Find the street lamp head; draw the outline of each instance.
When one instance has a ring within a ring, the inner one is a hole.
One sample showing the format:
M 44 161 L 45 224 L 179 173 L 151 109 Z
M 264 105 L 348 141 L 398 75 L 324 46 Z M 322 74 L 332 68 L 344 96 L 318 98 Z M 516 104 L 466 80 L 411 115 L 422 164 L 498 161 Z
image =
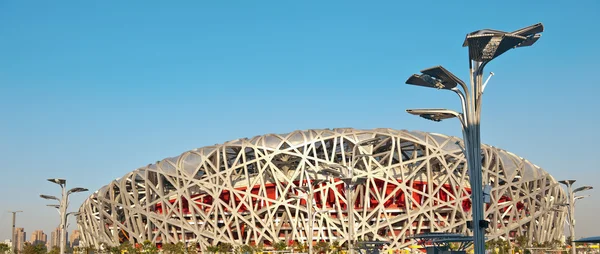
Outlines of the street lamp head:
M 69 193 L 82 192 L 88 191 L 88 189 L 86 188 L 76 187 L 71 189 L 66 193 Z
M 68 215 L 66 216 L 72 215 L 77 216 L 81 213 L 79 212 L 70 212 L 66 214 Z
M 446 119 L 455 118 L 455 117 L 460 118 L 460 114 L 457 112 L 452 110 L 444 109 L 406 109 L 407 113 L 414 115 L 416 115 L 429 120 L 438 122 Z
M 333 168 L 325 168 L 321 169 L 318 173 L 326 176 L 338 177 L 342 177 L 343 176 L 342 173 L 336 170 L 332 167 Z M 341 168 L 336 168 L 339 169 Z
M 406 82 L 406 84 L 421 86 L 440 89 L 445 89 L 449 90 L 456 87 L 459 83 L 464 87 L 464 82 L 442 66 L 437 66 L 422 70 L 421 71 L 422 75 L 415 74 L 410 77 Z
M 569 186 L 570 185 L 571 185 L 577 181 L 575 180 L 562 180 L 558 182 L 562 184 Z
M 580 191 L 584 191 L 593 189 L 593 187 L 591 186 L 583 186 L 578 188 L 577 187 L 574 191 L 573 189 L 573 193 L 580 192 Z
M 467 35 L 463 44 L 463 47 L 469 47 L 469 56 L 471 60 L 481 62 L 490 61 L 507 51 L 513 48 L 533 45 L 541 36 L 539 33 L 543 32 L 544 28 L 542 24 L 538 23 L 512 32 L 506 32 L 497 30 L 485 29 L 472 32 Z
M 47 179 L 48 181 L 61 185 L 61 186 L 66 184 L 66 180 L 65 179 L 57 178 L 50 178 L 52 179 Z
M 57 197 L 49 195 L 45 195 L 43 194 L 39 196 L 44 199 L 55 200 L 59 201 L 61 200 L 57 198 Z
M 47 205 L 48 207 L 52 207 L 58 209 L 60 209 L 60 205 Z
M 369 139 L 362 140 L 359 142 L 355 144 L 358 146 L 363 146 L 372 145 L 376 144 L 382 140 L 379 138 L 367 138 Z

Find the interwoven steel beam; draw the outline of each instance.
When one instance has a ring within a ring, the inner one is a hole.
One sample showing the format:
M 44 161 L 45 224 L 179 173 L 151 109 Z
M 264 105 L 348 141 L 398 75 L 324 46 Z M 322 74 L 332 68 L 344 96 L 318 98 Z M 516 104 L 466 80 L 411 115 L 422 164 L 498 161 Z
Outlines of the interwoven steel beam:
M 82 233 L 82 244 L 98 247 L 102 244 L 117 245 L 122 241 L 141 242 L 148 240 L 159 243 L 184 241 L 189 244 L 198 244 L 201 249 L 223 242 L 235 245 L 264 243 L 268 245 L 280 241 L 306 242 L 308 229 L 313 228 L 313 241 L 336 241 L 345 245 L 348 233 L 348 205 L 343 181 L 338 178 L 330 178 L 314 187 L 311 183 L 317 179 L 325 179 L 325 175 L 319 173 L 328 163 L 354 167 L 355 176 L 368 178 L 366 182 L 357 186 L 354 195 L 355 238 L 364 240 L 391 242 L 390 248 L 404 248 L 412 243 L 411 236 L 428 232 L 469 233 L 467 222 L 470 217 L 470 189 L 465 157 L 458 138 L 437 134 L 388 129 L 359 130 L 345 129 L 297 131 L 282 135 L 272 134 L 231 141 L 218 145 L 198 148 L 135 170 L 103 187 L 88 198 L 79 209 L 78 225 Z M 490 222 L 487 239 L 499 238 L 510 239 L 525 234 L 533 242 L 551 241 L 562 237 L 565 214 L 556 209 L 554 205 L 566 202 L 565 193 L 552 176 L 532 163 L 509 152 L 482 144 L 484 184 L 492 185 L 491 202 L 486 208 L 486 217 Z M 304 187 L 315 193 L 313 203 L 317 212 L 313 227 L 308 226 L 306 200 L 290 197 L 301 195 L 295 187 Z M 354 149 L 356 143 L 373 137 L 380 138 L 375 144 Z

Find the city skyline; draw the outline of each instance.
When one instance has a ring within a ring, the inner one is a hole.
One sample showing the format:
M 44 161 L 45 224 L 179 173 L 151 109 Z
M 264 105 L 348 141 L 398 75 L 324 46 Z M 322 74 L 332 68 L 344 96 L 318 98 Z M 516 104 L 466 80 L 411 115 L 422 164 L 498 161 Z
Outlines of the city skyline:
M 57 228 L 51 232 L 49 239 L 48 236 L 43 230 L 35 230 L 30 234 L 29 241 L 26 237 L 28 231 L 23 228 L 16 228 L 17 241 L 21 244 L 25 243 L 25 242 L 29 243 L 34 244 L 42 243 L 49 249 L 54 246 L 58 246 L 59 242 L 59 237 L 58 239 L 56 232 L 60 229 Z M 67 233 L 67 246 L 71 247 L 75 246 L 74 243 L 79 241 L 80 237 L 80 232 L 77 228 L 71 232 L 72 234 Z M 12 239 L 4 239 L 3 242 L 10 242 Z
M 542 40 L 529 50 L 516 49 L 485 68 L 495 73 L 486 90 L 483 108 L 482 142 L 513 152 L 546 170 L 558 180 L 577 179 L 576 186 L 595 185 L 600 157 L 596 156 L 600 135 L 595 129 L 600 123 L 594 116 L 600 103 L 596 98 L 600 89 L 592 74 L 600 67 L 594 47 L 599 35 L 593 32 L 600 19 L 595 14 L 600 7 L 598 1 L 580 1 L 572 3 L 523 3 L 515 1 L 492 3 L 467 2 L 453 3 L 388 2 L 377 4 L 363 4 L 356 2 L 320 3 L 239 3 L 232 6 L 223 3 L 143 4 L 114 2 L 88 5 L 73 0 L 53 3 L 3 2 L 0 30 L 5 40 L 0 41 L 0 48 L 8 49 L 0 60 L 0 112 L 2 116 L 0 152 L 3 176 L 10 180 L 0 186 L 0 201 L 7 210 L 24 210 L 17 217 L 16 225 L 28 232 L 39 229 L 49 233 L 59 225 L 59 217 L 49 201 L 39 198 L 40 194 L 60 196 L 60 189 L 46 178 L 66 178 L 70 187 L 85 187 L 92 191 L 72 195 L 69 212 L 76 211 L 91 192 L 135 169 L 188 150 L 267 133 L 284 133 L 301 129 L 351 127 L 359 129 L 388 128 L 425 131 L 461 137 L 459 122 L 451 121 L 434 124 L 405 114 L 404 109 L 419 107 L 459 107 L 451 94 L 404 86 L 405 78 L 425 67 L 443 65 L 462 78 L 468 77 L 467 50 L 461 47 L 466 33 L 485 28 L 509 30 L 540 22 L 546 27 Z M 578 201 L 576 238 L 599 235 L 600 224 L 594 212 L 600 209 L 600 195 L 591 189 L 589 198 Z M 12 214 L 3 211 L 0 215 L 0 239 L 10 239 Z M 76 228 L 74 217 L 69 217 L 69 233 Z

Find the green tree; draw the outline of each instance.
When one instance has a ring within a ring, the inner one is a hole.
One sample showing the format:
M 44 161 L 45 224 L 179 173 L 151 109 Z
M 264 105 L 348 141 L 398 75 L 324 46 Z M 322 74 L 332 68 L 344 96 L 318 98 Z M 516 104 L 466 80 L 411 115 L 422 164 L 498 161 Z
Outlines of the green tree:
M 187 248 L 187 250 L 186 248 L 188 254 L 198 254 L 198 244 L 195 242 L 191 242 Z
M 252 246 L 254 250 L 254 252 L 259 253 L 263 252 L 265 248 L 264 245 L 263 241 L 262 243 L 261 241 L 258 245 L 254 246 Z
M 120 247 L 118 246 L 111 246 L 108 248 L 108 252 L 111 254 L 120 254 L 121 252 Z
M 285 241 L 280 241 L 273 244 L 273 246 L 274 250 L 278 251 L 282 251 L 287 249 L 287 243 L 286 245 Z
M 527 249 L 529 241 L 529 238 L 525 235 L 520 235 L 515 238 L 515 241 L 518 246 L 517 250 L 521 252 L 522 254 Z
M 209 245 L 211 246 L 207 246 L 206 251 L 210 253 L 215 253 L 219 252 L 219 247 L 215 245 Z
M 226 243 L 222 242 L 218 244 L 218 248 L 220 253 L 226 253 L 231 252 L 233 251 L 233 247 L 232 244 L 228 243 Z
M 9 244 L 1 243 L 0 244 L 0 253 L 5 254 L 11 251 L 10 250 L 11 248 L 7 245 Z
M 134 254 L 137 253 L 137 249 L 128 241 L 123 241 L 119 246 L 119 250 L 122 252 L 126 252 L 130 254 Z
M 315 251 L 316 249 L 317 253 L 328 253 L 328 252 L 330 248 L 330 244 L 327 242 L 323 241 L 319 241 L 315 246 Z
M 23 247 L 23 249 L 22 253 L 25 254 L 45 254 L 47 251 L 47 249 L 45 245 L 41 243 L 34 244 L 26 243 L 25 243 Z
M 60 248 L 57 246 L 53 246 L 49 252 L 48 250 L 48 254 L 59 254 L 60 252 Z
M 333 254 L 339 254 L 341 252 L 342 246 L 341 246 L 339 241 L 335 241 L 331 243 L 331 249 Z
M 236 252 L 240 254 L 250 254 L 254 253 L 255 249 L 251 246 L 246 244 L 242 245 L 241 245 L 236 248 Z
M 158 249 L 155 243 L 152 242 L 148 240 L 145 240 L 142 244 L 142 252 L 149 254 L 157 254 L 159 250 Z

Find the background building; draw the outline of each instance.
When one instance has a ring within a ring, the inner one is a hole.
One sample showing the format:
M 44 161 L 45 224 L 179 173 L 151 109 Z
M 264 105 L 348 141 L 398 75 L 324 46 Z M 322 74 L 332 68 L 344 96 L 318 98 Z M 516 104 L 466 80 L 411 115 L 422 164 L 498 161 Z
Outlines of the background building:
M 20 252 L 23 250 L 23 246 L 26 240 L 26 233 L 24 230 L 24 228 L 15 228 L 15 245 L 16 249 Z
M 47 235 L 41 230 L 35 230 L 31 235 L 30 242 L 33 244 L 42 244 L 46 245 L 47 241 Z
M 73 231 L 69 239 L 71 249 L 72 248 L 77 247 L 79 246 L 80 236 L 80 231 L 78 230 L 73 230 Z
M 413 235 L 430 232 L 471 233 L 466 224 L 471 218 L 470 188 L 465 156 L 462 150 L 460 139 L 437 134 L 386 129 L 363 130 L 347 129 L 298 131 L 281 135 L 273 134 L 229 141 L 223 144 L 195 149 L 138 169 L 113 181 L 90 196 L 81 206 L 78 221 L 84 243 L 98 247 L 102 241 L 115 246 L 124 241 L 137 242 L 148 240 L 159 243 L 184 241 L 188 243 L 198 243 L 202 249 L 219 243 L 248 244 L 271 244 L 278 241 L 337 241 L 346 245 L 349 238 L 373 241 L 389 241 L 391 249 L 409 246 Z M 485 210 L 490 226 L 486 234 L 489 240 L 497 238 L 511 239 L 522 234 L 533 242 L 551 241 L 562 237 L 565 214 L 555 209 L 556 204 L 565 203 L 565 193 L 552 176 L 534 164 L 509 152 L 482 144 L 484 181 L 492 187 L 490 201 Z M 355 195 L 348 197 L 344 182 L 356 183 Z M 371 139 L 372 145 L 356 145 Z M 349 226 L 354 226 L 354 236 L 349 235 Z M 309 202 L 305 191 L 313 195 Z
M 60 227 L 58 227 L 53 231 L 51 232 L 50 241 L 48 241 L 47 247 L 49 251 L 54 247 L 59 247 L 60 245 Z M 68 231 L 66 234 L 66 240 L 68 240 Z M 69 246 L 68 244 L 67 242 L 67 246 Z

